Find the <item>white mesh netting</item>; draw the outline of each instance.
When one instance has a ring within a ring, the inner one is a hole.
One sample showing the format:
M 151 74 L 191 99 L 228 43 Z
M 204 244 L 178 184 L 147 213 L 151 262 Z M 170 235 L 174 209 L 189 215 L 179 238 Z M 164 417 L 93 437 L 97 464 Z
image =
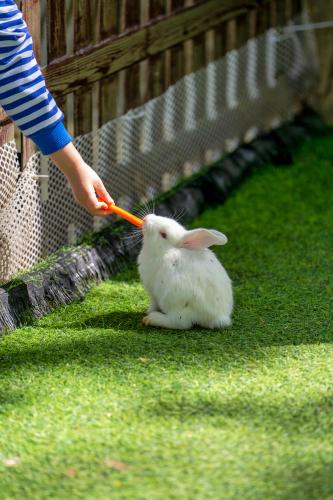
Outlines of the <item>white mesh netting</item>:
M 240 142 L 252 140 L 259 132 L 271 129 L 292 116 L 301 98 L 317 78 L 317 65 L 312 34 L 308 32 L 284 34 L 272 29 L 255 39 L 251 39 L 243 46 L 195 73 L 185 76 L 159 97 L 102 126 L 98 131 L 76 138 L 75 143 L 86 162 L 94 166 L 118 204 L 129 210 L 172 186 L 181 177 L 190 175 L 208 162 L 235 148 Z M 81 235 L 97 227 L 92 218 L 75 203 L 65 179 L 52 163 L 45 164 L 36 153 L 30 160 L 28 166 L 21 176 L 15 150 L 16 145 L 12 142 L 1 148 L 0 172 L 1 176 L 0 201 L 0 282 L 6 280 L 19 270 L 28 268 L 39 259 L 68 244 L 73 244 Z M 48 173 L 48 181 L 35 179 L 35 173 Z

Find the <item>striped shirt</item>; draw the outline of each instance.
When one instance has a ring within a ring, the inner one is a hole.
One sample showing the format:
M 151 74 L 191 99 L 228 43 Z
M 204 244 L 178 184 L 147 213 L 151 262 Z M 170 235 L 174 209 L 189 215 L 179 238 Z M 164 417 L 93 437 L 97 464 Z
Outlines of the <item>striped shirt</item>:
M 13 0 L 0 0 L 0 103 L 8 115 L 20 129 L 22 133 L 32 139 L 44 154 L 50 154 L 62 148 L 72 140 L 63 124 L 63 115 L 47 88 L 42 74 L 35 58 L 33 51 L 32 39 L 20 12 Z

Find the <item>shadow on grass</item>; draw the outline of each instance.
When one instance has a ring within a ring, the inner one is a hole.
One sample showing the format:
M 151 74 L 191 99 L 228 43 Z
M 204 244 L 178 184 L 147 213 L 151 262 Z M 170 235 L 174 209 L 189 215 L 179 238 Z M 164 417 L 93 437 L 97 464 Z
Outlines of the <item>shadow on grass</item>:
M 119 330 L 131 331 L 133 333 L 140 333 L 140 331 L 146 331 L 146 327 L 142 323 L 142 319 L 146 313 L 143 312 L 131 311 L 125 310 L 127 311 L 113 311 L 106 314 L 100 314 L 81 321 L 71 323 L 67 326 L 71 329 L 80 331 L 86 329 L 94 329 Z M 61 324 L 62 328 L 65 325 Z
M 52 335 L 48 334 L 39 339 L 38 345 L 25 343 L 24 347 L 13 344 L 10 349 L 0 356 L 0 372 L 9 371 L 20 366 L 43 365 L 55 366 L 67 363 L 83 364 L 88 367 L 117 364 L 120 358 L 124 370 L 135 370 L 138 358 L 147 357 L 159 362 L 162 366 L 167 366 L 171 362 L 176 363 L 176 369 L 182 370 L 184 366 L 192 363 L 227 370 L 231 364 L 233 368 L 269 356 L 279 356 L 279 353 L 267 352 L 266 348 L 277 346 L 328 343 L 332 342 L 332 336 L 328 331 L 311 328 L 287 332 L 283 327 L 279 327 L 280 321 L 278 317 L 268 329 L 265 325 L 260 327 L 254 320 L 253 325 L 242 326 L 243 319 L 236 318 L 233 327 L 222 330 L 206 330 L 196 327 L 188 331 L 179 331 L 145 327 L 142 323 L 143 312 L 115 311 L 104 315 L 95 316 L 80 322 L 65 324 L 61 322 L 57 325 L 37 325 L 37 329 L 47 329 Z
M 333 464 L 332 461 L 325 464 L 320 467 L 314 466 L 306 466 L 302 463 L 295 463 L 291 465 L 288 471 L 284 469 L 274 477 L 274 481 L 277 486 L 276 497 L 282 500 L 288 500 L 293 499 L 298 500 L 323 499 L 331 499 L 333 496 L 333 482 L 332 478 Z M 270 474 L 267 478 L 267 483 L 271 479 Z M 278 494 L 280 490 L 285 493 Z
M 232 420 L 256 427 L 266 427 L 270 421 L 270 428 L 288 429 L 288 432 L 303 433 L 306 425 L 308 435 L 310 430 L 314 436 L 322 432 L 320 421 L 326 417 L 328 426 L 333 408 L 333 392 L 325 394 L 319 394 L 315 397 L 308 396 L 307 401 L 296 404 L 294 399 L 283 398 L 283 402 L 276 400 L 268 401 L 264 398 L 253 398 L 248 392 L 241 393 L 234 397 L 229 397 L 224 394 L 218 394 L 213 400 L 203 391 L 199 394 L 187 394 L 183 392 L 179 394 L 172 393 L 162 394 L 159 399 L 155 399 L 147 409 L 150 416 L 155 417 L 168 418 L 173 417 L 181 421 L 211 418 L 210 425 L 214 425 L 214 419 L 216 419 L 216 426 L 221 427 L 221 420 Z
M 8 405 L 17 405 L 17 403 L 20 403 L 24 401 L 24 395 L 22 390 L 15 389 L 12 387 L 10 387 L 5 390 L 3 389 L 0 390 L 0 415 Z

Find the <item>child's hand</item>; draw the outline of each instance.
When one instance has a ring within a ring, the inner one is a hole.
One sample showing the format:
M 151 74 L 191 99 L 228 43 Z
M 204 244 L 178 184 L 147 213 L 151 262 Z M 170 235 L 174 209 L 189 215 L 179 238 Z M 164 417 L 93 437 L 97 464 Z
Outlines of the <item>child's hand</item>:
M 107 209 L 107 204 L 97 200 L 96 195 L 109 203 L 113 203 L 112 199 L 106 190 L 103 183 L 95 171 L 89 166 L 83 162 L 81 163 L 78 168 L 66 175 L 71 186 L 74 197 L 78 203 L 88 211 L 91 215 L 104 216 L 110 214 L 104 211 Z
M 97 200 L 96 195 L 108 203 L 113 203 L 113 200 L 106 190 L 102 181 L 95 171 L 88 165 L 84 161 L 72 143 L 66 146 L 62 149 L 51 155 L 52 159 L 67 178 L 71 186 L 73 194 L 77 202 L 89 212 L 92 216 L 105 216 L 110 214 L 106 211 L 107 207 L 106 203 L 101 202 Z

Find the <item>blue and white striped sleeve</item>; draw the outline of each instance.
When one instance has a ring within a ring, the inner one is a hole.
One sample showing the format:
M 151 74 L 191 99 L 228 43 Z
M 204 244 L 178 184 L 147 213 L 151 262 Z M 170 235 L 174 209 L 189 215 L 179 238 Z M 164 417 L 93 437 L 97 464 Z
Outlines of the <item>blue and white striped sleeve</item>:
M 43 77 L 34 55 L 31 36 L 19 10 L 13 0 L 0 0 L 0 103 L 6 112 L 24 134 L 33 140 L 43 154 L 48 155 L 60 150 L 71 141 L 71 137 L 68 133 L 63 123 L 63 115 L 47 88 Z

